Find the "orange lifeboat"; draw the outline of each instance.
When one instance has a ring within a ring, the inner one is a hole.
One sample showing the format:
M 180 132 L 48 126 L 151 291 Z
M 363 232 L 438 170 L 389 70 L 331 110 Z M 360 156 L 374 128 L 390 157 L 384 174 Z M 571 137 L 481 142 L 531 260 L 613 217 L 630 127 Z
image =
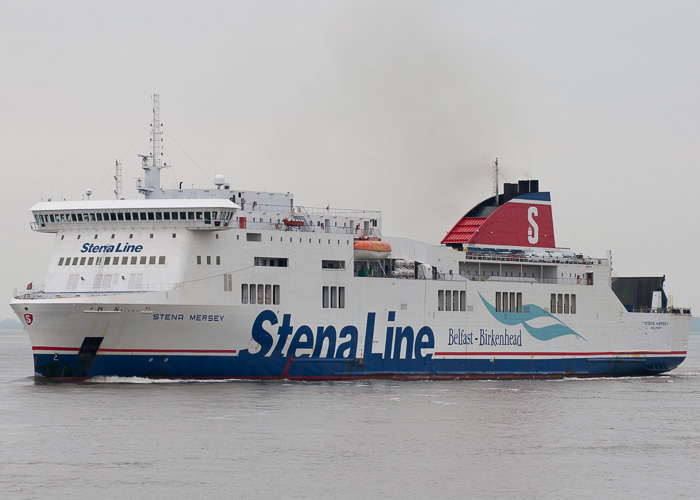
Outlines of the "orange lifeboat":
M 356 240 L 354 243 L 354 250 L 355 260 L 366 261 L 374 261 L 381 260 L 388 257 L 391 252 L 391 247 L 389 243 L 378 240 Z
M 304 226 L 305 222 L 303 218 L 301 218 L 290 216 L 291 217 L 284 218 L 283 221 L 284 225 L 290 227 L 299 227 Z

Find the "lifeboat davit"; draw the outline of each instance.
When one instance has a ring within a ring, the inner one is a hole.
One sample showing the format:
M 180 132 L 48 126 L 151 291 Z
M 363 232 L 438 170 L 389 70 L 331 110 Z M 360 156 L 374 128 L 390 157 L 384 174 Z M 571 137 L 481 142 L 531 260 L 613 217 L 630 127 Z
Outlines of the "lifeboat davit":
M 356 240 L 354 243 L 354 252 L 355 260 L 364 261 L 378 261 L 387 258 L 391 252 L 391 247 L 389 243 L 377 240 Z

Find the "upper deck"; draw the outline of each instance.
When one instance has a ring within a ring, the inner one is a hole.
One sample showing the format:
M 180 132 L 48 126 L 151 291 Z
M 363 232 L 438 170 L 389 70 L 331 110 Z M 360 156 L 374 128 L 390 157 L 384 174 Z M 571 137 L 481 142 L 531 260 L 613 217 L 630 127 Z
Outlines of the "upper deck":
M 61 230 L 122 226 L 147 226 L 160 225 L 172 227 L 181 227 L 192 230 L 222 230 L 231 228 L 231 221 L 239 207 L 234 202 L 224 199 L 155 199 L 153 200 L 104 200 L 69 202 L 41 202 L 31 208 L 35 220 L 31 225 L 32 229 L 41 232 L 55 233 Z

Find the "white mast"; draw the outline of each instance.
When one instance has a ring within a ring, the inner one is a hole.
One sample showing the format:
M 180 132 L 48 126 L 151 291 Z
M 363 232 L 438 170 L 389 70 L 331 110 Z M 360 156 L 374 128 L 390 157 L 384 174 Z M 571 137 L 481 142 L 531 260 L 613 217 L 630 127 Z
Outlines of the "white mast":
M 153 94 L 153 118 L 151 134 L 151 150 L 149 155 L 139 155 L 142 159 L 142 167 L 144 170 L 144 177 L 143 182 L 139 182 L 137 188 L 140 193 L 144 194 L 145 198 L 157 198 L 161 197 L 160 182 L 160 170 L 167 167 L 162 160 L 163 153 L 162 148 L 163 139 L 161 130 L 159 96 L 158 94 Z M 148 161 L 150 158 L 150 165 Z
M 122 164 L 117 160 L 115 160 L 115 177 L 114 175 L 115 183 L 115 189 L 114 191 L 115 195 L 115 199 L 119 200 L 121 196 L 122 188 Z

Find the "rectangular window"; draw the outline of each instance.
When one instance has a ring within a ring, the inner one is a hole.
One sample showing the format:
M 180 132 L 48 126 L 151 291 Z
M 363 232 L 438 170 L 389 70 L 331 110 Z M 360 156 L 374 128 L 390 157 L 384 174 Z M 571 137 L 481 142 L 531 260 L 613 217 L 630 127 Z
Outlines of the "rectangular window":
M 453 291 L 452 294 L 453 301 L 452 308 L 453 311 L 458 311 L 459 309 L 459 295 L 457 291 Z
M 502 294 L 503 302 L 502 311 L 504 312 L 508 312 L 509 308 L 508 301 L 508 292 L 503 292 Z
M 220 265 L 220 256 L 216 256 L 216 265 Z
M 576 296 L 577 295 L 573 294 L 571 296 L 570 308 L 571 314 L 576 314 Z
M 337 287 L 333 286 L 334 287 L 330 287 L 330 307 L 333 308 L 337 308 Z
M 248 285 L 246 284 L 242 284 L 241 289 L 241 300 L 242 304 L 248 304 Z
M 118 213 L 117 214 L 117 218 L 119 221 L 123 221 L 124 219 L 124 213 L 120 212 Z
M 558 314 L 562 314 L 563 312 L 563 295 L 561 294 L 557 294 L 557 312 Z
M 322 269 L 345 269 L 345 261 L 339 260 L 322 260 Z
M 438 311 L 443 311 L 444 309 L 444 291 L 442 290 L 438 290 Z
M 111 222 L 112 221 L 116 221 L 116 214 L 112 212 L 112 213 L 109 214 Z
M 182 220 L 186 220 L 187 218 L 187 213 L 185 212 L 179 212 L 179 219 Z
M 114 265 L 118 265 L 119 263 L 119 257 L 117 256 L 116 255 L 113 259 L 113 260 L 112 264 Z
M 257 288 L 257 303 L 260 304 L 264 304 L 264 289 L 263 285 L 258 285 Z
M 250 284 L 249 287 L 249 303 L 251 304 L 255 304 L 256 302 L 256 285 L 254 284 Z
M 122 265 L 127 265 L 128 263 L 129 257 L 127 256 L 123 256 L 122 259 Z
M 147 220 L 147 217 L 145 212 L 140 212 L 140 220 L 144 221 Z
M 166 257 L 164 256 L 159 256 L 159 265 L 164 265 L 165 263 L 165 261 Z
M 156 256 L 149 256 L 149 264 L 152 265 L 156 264 Z
M 111 257 L 110 256 L 106 256 L 104 259 L 104 263 L 105 265 L 109 265 L 111 261 Z
M 178 212 L 172 212 L 171 216 L 172 220 L 178 220 Z
M 131 213 L 129 212 L 125 212 L 127 213 L 124 213 L 125 220 L 127 221 L 131 221 Z
M 258 257 L 254 257 L 254 265 L 257 266 L 285 267 L 288 267 L 288 258 L 278 258 Z
M 265 304 L 269 304 L 268 305 L 272 303 L 272 286 L 268 284 L 266 285 L 265 286 Z
M 74 257 L 72 263 L 73 267 L 74 266 L 78 264 L 78 257 Z
M 197 264 L 200 265 L 201 265 L 202 259 L 201 261 L 201 256 L 198 255 L 196 258 Z
M 141 256 L 140 259 L 140 265 L 145 265 L 146 263 L 147 257 L 145 256 Z
M 146 213 L 148 214 L 148 220 L 151 221 L 155 220 L 154 214 L 155 213 L 151 212 Z
M 569 314 L 569 300 L 570 296 L 569 294 L 565 294 L 564 297 L 564 314 Z
M 550 301 L 550 313 L 554 314 L 555 312 L 556 314 L 556 294 L 551 294 Z
M 211 265 L 211 256 L 207 256 L 206 261 L 207 259 L 207 265 Z
M 460 291 L 460 311 L 466 311 L 466 291 Z
M 273 304 L 275 305 L 279 305 L 280 303 L 280 285 L 274 285 L 273 288 Z
M 338 287 L 338 307 L 341 308 L 345 308 L 345 287 L 340 286 L 342 287 Z
M 501 292 L 495 292 L 495 308 L 496 312 L 500 312 L 502 311 L 501 302 Z
M 322 291 L 322 307 L 324 308 L 328 308 L 329 306 L 329 287 L 327 286 L 323 286 Z
M 157 212 L 155 213 L 156 219 L 157 220 L 162 220 L 163 216 L 162 212 Z
M 509 312 L 516 312 L 515 292 L 510 292 L 509 295 Z
M 517 301 L 516 312 L 521 313 L 523 312 L 522 295 L 522 293 L 517 293 Z
M 445 310 L 447 311 L 451 311 L 452 295 L 450 290 L 446 290 L 445 293 Z
M 187 212 L 187 216 L 188 220 L 194 220 L 194 212 Z

